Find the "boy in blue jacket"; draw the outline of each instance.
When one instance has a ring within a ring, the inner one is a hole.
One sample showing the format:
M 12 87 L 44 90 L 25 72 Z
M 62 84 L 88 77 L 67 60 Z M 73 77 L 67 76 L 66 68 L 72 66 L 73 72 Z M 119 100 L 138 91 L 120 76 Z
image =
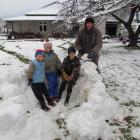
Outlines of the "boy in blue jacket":
M 35 57 L 35 59 L 30 63 L 29 68 L 27 73 L 28 79 L 28 85 L 30 85 L 36 98 L 37 98 L 41 106 L 41 110 L 42 109 L 46 111 L 49 111 L 50 109 L 47 105 L 46 107 L 45 100 L 44 101 L 44 96 L 49 103 L 47 104 L 53 105 L 53 103 L 49 100 L 48 95 L 48 94 L 45 83 L 45 70 L 44 72 L 45 65 L 43 61 L 44 61 L 45 54 L 43 50 L 36 50 Z

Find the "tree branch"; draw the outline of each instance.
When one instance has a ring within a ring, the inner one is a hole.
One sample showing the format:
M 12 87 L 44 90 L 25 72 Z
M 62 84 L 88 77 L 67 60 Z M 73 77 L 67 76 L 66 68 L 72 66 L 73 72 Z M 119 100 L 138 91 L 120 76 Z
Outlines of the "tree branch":
M 131 24 L 134 18 L 136 11 L 138 7 L 138 5 L 134 6 L 131 10 L 128 22 L 128 24 Z

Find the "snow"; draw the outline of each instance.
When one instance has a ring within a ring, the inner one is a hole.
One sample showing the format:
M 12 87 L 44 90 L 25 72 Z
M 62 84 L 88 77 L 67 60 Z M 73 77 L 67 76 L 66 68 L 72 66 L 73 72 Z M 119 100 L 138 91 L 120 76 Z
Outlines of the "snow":
M 85 82 L 82 78 L 80 82 L 84 81 L 84 83 L 80 85 L 86 84 L 86 89 L 88 92 L 88 98 L 86 103 L 83 103 L 79 109 L 69 115 L 68 120 L 68 127 L 71 131 L 72 134 L 75 134 L 75 138 L 78 137 L 79 137 L 80 140 L 89 139 L 98 139 L 98 138 L 103 136 L 104 134 L 104 130 L 107 129 L 107 125 L 105 121 L 107 119 L 111 118 L 113 115 L 117 110 L 118 106 L 116 102 L 110 98 L 108 94 L 106 94 L 104 85 L 101 81 L 101 77 L 97 74 L 95 65 L 92 64 L 92 62 L 90 62 L 82 65 L 82 67 L 85 71 L 84 76 L 87 77 Z M 90 69 L 85 69 L 88 67 Z M 111 112 L 111 114 L 108 113 Z
M 44 21 L 53 20 L 53 22 L 56 18 L 56 16 L 49 16 L 45 15 L 47 16 L 43 15 L 45 16 L 23 16 L 8 18 L 4 20 L 7 21 L 38 21 L 43 20 Z
M 99 66 L 101 71 L 101 75 L 98 74 L 96 70 L 96 65 L 90 62 L 86 61 L 87 57 L 86 55 L 82 58 L 80 76 L 76 84 L 73 89 L 73 91 L 68 108 L 63 105 L 66 94 L 66 90 L 62 96 L 62 100 L 58 103 L 56 107 L 51 108 L 51 112 L 45 112 L 41 110 L 37 100 L 34 96 L 31 89 L 27 84 L 26 71 L 29 65 L 21 62 L 14 56 L 0 50 L 0 98 L 0 139 L 5 140 L 45 140 L 43 139 L 52 140 L 58 139 L 65 140 L 96 140 L 101 137 L 104 140 L 116 140 L 123 136 L 119 129 L 127 126 L 126 117 L 131 116 L 135 117 L 133 124 L 134 123 L 139 123 L 140 119 L 140 107 L 131 105 L 129 106 L 121 106 L 121 104 L 128 103 L 129 101 L 140 102 L 140 76 L 139 72 L 140 62 L 139 50 L 128 50 L 123 48 L 121 43 L 116 40 L 105 40 L 101 54 Z M 32 60 L 34 57 L 35 50 L 43 48 L 43 42 L 37 41 L 15 40 L 16 41 L 4 40 L 0 40 L 0 45 L 4 46 L 6 50 L 16 52 Z M 53 49 L 60 56 L 61 62 L 68 52 L 64 49 L 69 47 L 69 42 L 74 42 L 74 39 L 54 39 L 50 39 L 53 45 Z M 132 136 L 139 140 L 140 136 L 140 130 L 138 125 L 136 126 L 132 126 L 131 136 Z M 120 126 L 112 126 L 108 124 L 116 120 L 120 123 Z M 112 132 L 116 130 L 116 134 Z
M 127 7 L 128 5 L 132 3 L 136 4 L 136 1 L 132 0 L 108 0 L 104 1 L 100 0 L 96 1 L 79 0 L 73 1 L 75 0 L 66 0 L 66 1 L 62 3 L 62 7 L 59 12 L 58 15 L 57 19 L 62 18 L 60 19 L 64 18 L 63 19 L 67 24 L 72 22 L 73 21 L 83 22 L 86 16 L 87 17 L 88 15 L 92 15 L 94 18 L 99 17 L 100 21 L 98 24 L 98 25 L 102 23 L 102 22 L 108 18 L 111 18 L 109 17 L 110 13 L 111 13 L 122 10 L 123 12 L 122 8 L 123 10 L 126 6 L 127 10 L 129 7 Z M 126 17 L 126 13 L 124 17 L 124 12 L 119 15 L 123 18 L 125 18 Z M 111 20 L 109 19 L 108 19 L 109 21 Z

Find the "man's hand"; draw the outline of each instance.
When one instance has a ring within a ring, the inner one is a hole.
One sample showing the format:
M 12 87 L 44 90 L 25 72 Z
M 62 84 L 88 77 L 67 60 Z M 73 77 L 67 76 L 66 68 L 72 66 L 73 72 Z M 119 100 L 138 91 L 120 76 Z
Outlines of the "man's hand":
M 95 60 L 96 58 L 96 53 L 93 51 L 89 52 L 89 53 L 87 57 L 92 60 Z
M 85 54 L 85 50 L 81 49 L 80 51 L 79 49 L 79 52 L 77 56 L 79 58 L 83 57 L 81 56 Z

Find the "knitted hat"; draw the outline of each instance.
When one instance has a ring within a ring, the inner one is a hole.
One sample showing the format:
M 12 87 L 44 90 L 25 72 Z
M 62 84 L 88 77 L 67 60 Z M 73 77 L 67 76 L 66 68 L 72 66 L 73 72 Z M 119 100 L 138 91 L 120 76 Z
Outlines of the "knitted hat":
M 36 49 L 35 56 L 36 57 L 38 55 L 43 55 L 44 56 L 45 55 L 44 50 L 38 49 L 37 51 Z
M 90 16 L 86 18 L 85 23 L 85 24 L 89 22 L 93 23 L 94 25 L 94 19 Z
M 76 53 L 76 51 L 75 47 L 69 47 L 68 50 L 68 54 L 72 52 L 75 53 Z

